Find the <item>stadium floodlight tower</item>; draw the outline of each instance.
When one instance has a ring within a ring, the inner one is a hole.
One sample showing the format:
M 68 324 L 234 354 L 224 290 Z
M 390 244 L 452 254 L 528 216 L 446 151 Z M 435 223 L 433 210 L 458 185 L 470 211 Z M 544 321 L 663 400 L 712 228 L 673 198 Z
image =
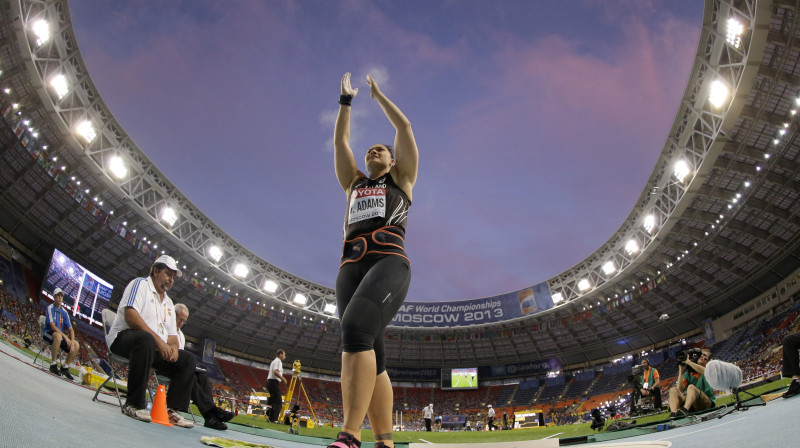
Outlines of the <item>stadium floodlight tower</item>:
M 212 245 L 208 250 L 208 254 L 215 263 L 217 263 L 221 260 L 223 253 L 221 249 L 217 246 L 216 245 Z
M 243 263 L 237 263 L 234 268 L 233 272 L 234 276 L 241 278 L 246 278 L 249 273 L 249 268 Z
M 270 293 L 274 293 L 277 291 L 278 285 L 275 281 L 271 280 L 267 280 L 264 282 L 263 289 L 266 291 Z
M 174 209 L 171 207 L 167 206 L 162 209 L 161 219 L 165 222 L 171 227 L 177 222 L 178 216 Z
M 59 100 L 63 99 L 69 92 L 69 84 L 65 75 L 61 74 L 56 74 L 49 79 L 49 84 L 55 92 Z
M 120 179 L 124 179 L 128 173 L 128 169 L 125 163 L 121 157 L 116 155 L 111 157 L 108 163 L 109 165 L 109 169 L 116 178 Z
M 308 300 L 307 296 L 301 293 L 297 293 L 292 301 L 296 304 L 301 306 L 305 306 L 307 304 Z

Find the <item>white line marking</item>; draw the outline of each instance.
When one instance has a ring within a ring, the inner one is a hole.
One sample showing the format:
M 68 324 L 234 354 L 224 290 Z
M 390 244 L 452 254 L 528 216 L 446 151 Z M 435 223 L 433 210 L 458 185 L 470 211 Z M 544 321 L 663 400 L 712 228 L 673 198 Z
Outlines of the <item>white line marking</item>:
M 547 437 L 544 438 L 547 439 L 553 438 L 559 435 L 563 434 L 563 432 L 559 432 L 561 433 L 557 433 Z
M 419 440 L 426 443 L 430 444 L 434 444 L 433 443 L 426 440 L 419 438 L 421 439 L 417 439 Z
M 712 426 L 683 434 L 677 435 L 673 437 L 667 437 L 659 439 L 660 440 L 664 440 L 673 439 L 693 434 L 711 429 L 719 427 L 745 419 L 745 417 L 743 417 L 736 420 L 728 421 L 728 422 L 717 425 Z

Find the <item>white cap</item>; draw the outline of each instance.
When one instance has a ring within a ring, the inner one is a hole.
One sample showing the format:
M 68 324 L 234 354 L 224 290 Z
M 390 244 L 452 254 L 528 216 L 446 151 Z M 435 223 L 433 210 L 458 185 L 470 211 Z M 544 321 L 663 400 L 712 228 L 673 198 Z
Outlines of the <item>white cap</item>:
M 434 405 L 432 403 L 428 405 L 431 407 Z
M 56 287 L 52 295 L 54 296 L 59 294 L 63 294 L 62 288 Z
M 491 408 L 492 408 L 492 405 L 491 404 L 486 407 Z
M 161 255 L 155 260 L 154 264 L 157 263 L 163 263 L 168 268 L 172 270 L 177 272 L 178 268 L 176 262 L 171 256 L 167 255 Z

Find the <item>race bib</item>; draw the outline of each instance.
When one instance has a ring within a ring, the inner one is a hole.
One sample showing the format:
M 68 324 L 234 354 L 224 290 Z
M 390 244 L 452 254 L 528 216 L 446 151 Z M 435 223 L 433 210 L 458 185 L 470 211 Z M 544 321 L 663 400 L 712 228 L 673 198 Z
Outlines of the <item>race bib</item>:
M 358 188 L 351 193 L 350 204 L 348 215 L 348 224 L 374 218 L 385 217 L 386 201 L 386 188 Z

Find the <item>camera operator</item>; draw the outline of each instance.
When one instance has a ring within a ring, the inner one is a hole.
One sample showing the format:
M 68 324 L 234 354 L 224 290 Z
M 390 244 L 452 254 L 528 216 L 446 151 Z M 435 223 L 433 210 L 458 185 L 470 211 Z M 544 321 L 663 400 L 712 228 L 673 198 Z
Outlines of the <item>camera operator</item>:
M 643 371 L 642 377 L 645 381 L 641 386 L 641 394 L 643 397 L 652 396 L 654 401 L 654 410 L 660 410 L 662 406 L 660 383 L 660 376 L 658 370 L 650 366 L 649 360 L 643 357 L 641 364 Z
M 700 350 L 695 348 L 685 352 L 676 353 L 676 359 L 679 365 L 678 378 L 676 386 L 670 389 L 669 398 L 670 416 L 679 416 L 715 407 L 714 391 L 707 382 L 704 375 L 706 365 L 712 356 L 708 348 Z

